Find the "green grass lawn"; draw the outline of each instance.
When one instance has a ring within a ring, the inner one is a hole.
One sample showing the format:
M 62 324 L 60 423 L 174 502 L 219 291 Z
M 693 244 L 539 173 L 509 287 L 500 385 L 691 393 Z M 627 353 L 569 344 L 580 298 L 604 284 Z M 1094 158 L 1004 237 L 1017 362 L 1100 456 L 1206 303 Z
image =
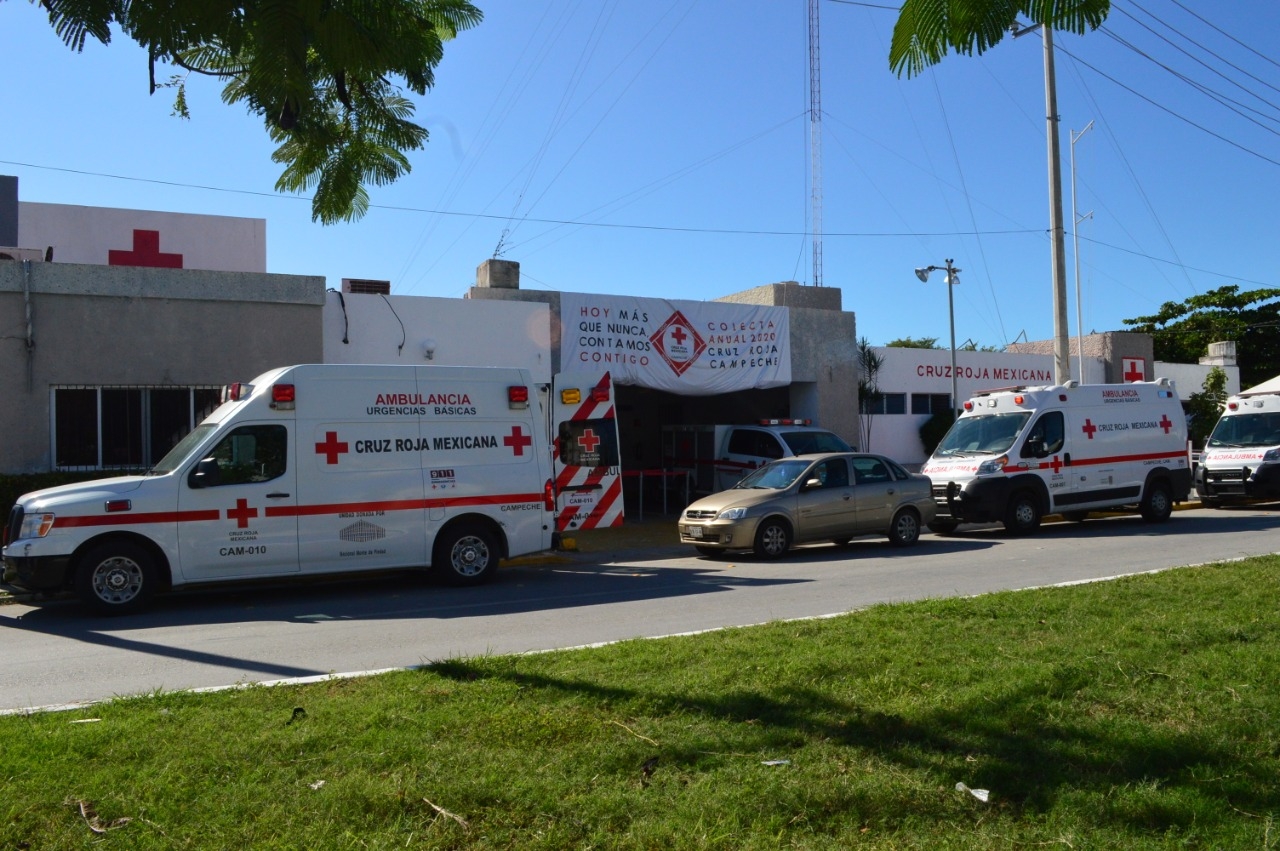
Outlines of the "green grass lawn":
M 848 616 L 530 656 L 443 660 L 419 670 L 308 685 L 123 699 L 75 711 L 0 718 L 0 849 L 393 849 L 816 849 L 1159 848 L 1266 849 L 1280 846 L 1280 632 L 1278 558 L 1268 557 L 1090 585 L 874 608 Z

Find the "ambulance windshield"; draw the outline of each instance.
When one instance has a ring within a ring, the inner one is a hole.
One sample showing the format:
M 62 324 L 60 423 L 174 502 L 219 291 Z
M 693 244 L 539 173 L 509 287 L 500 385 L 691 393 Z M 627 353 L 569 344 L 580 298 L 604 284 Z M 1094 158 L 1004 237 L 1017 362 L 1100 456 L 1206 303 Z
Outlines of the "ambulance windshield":
M 1280 446 L 1280 412 L 1257 412 L 1221 417 L 1207 441 L 1207 447 L 1243 447 Z
M 1029 410 L 1006 413 L 962 417 L 954 423 L 934 452 L 934 457 L 951 456 L 966 456 L 1000 454 L 1009 450 L 1023 427 L 1032 416 Z
M 189 433 L 178 443 L 153 467 L 148 471 L 148 475 L 161 475 L 169 473 L 180 467 L 193 450 L 217 427 L 212 424 L 201 424 Z

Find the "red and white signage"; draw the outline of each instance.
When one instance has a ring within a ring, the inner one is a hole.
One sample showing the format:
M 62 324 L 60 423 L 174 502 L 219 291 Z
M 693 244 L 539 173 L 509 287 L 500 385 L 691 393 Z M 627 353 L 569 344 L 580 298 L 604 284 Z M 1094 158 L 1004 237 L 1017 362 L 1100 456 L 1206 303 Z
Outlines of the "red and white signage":
M 1125 383 L 1137 382 L 1146 380 L 1146 358 L 1136 357 L 1138 358 L 1122 358 L 1122 381 Z
M 561 298 L 561 362 L 563 370 L 610 370 L 615 384 L 637 385 L 684 395 L 715 394 L 747 389 L 764 389 L 791 384 L 791 369 L 788 308 L 780 307 L 564 293 Z

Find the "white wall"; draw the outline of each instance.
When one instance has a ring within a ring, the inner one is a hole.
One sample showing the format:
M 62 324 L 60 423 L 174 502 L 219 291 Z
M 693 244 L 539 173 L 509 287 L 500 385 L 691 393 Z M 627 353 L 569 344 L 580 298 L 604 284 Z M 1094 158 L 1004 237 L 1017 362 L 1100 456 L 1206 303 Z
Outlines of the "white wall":
M 1208 374 L 1214 367 L 1210 365 L 1169 363 L 1156 361 L 1154 365 L 1154 374 L 1157 378 L 1166 377 L 1174 381 L 1180 398 L 1185 400 L 1193 394 L 1203 392 L 1204 381 Z M 1237 394 L 1240 390 L 1239 366 L 1235 365 L 1218 366 L 1227 376 L 1226 389 L 1228 395 Z
M 131 251 L 135 246 L 135 231 L 153 231 L 159 234 L 159 252 L 181 255 L 181 265 L 176 268 L 234 272 L 266 272 L 266 221 L 260 219 L 28 202 L 18 202 L 18 247 L 42 249 L 53 247 L 53 262 L 99 265 L 110 265 L 109 251 Z M 134 265 L 160 265 L 153 263 L 139 263 Z
M 535 383 L 548 384 L 551 378 L 550 307 L 545 303 L 406 296 L 328 292 L 324 312 L 324 359 L 326 363 L 398 363 L 478 366 L 514 366 L 531 369 Z M 433 355 L 429 360 L 425 355 L 426 341 L 432 341 Z

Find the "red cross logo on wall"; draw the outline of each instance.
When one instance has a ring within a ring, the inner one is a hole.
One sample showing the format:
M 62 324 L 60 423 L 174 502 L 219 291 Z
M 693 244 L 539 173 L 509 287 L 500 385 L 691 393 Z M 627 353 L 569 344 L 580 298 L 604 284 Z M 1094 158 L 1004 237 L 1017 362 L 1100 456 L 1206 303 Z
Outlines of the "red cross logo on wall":
M 1091 419 L 1087 418 L 1081 430 L 1087 433 L 1088 439 L 1092 440 L 1097 429 L 1097 426 L 1091 423 Z
M 531 436 L 525 434 L 520 426 L 513 426 L 511 434 L 503 438 L 504 445 L 512 448 L 515 456 L 522 456 L 525 447 L 531 446 L 532 442 Z
M 249 520 L 258 516 L 258 509 L 249 507 L 246 499 L 241 498 L 236 500 L 236 505 L 234 509 L 227 509 L 226 513 L 229 520 L 234 519 L 237 523 L 237 528 L 247 528 Z
M 129 250 L 109 249 L 108 254 L 108 265 L 117 266 L 130 266 L 183 269 L 183 255 L 179 253 L 163 253 L 159 251 L 160 231 L 151 230 L 133 229 L 133 248 Z
M 349 452 L 349 445 L 345 442 L 341 442 L 337 440 L 337 433 L 329 430 L 326 434 L 325 442 L 316 443 L 316 453 L 325 455 L 327 464 L 333 465 L 338 463 L 339 455 Z
M 1162 415 L 1162 418 L 1159 423 L 1165 434 L 1169 434 L 1170 430 L 1174 423 L 1168 418 L 1167 415 Z
M 681 375 L 693 365 L 706 348 L 706 342 L 678 309 L 649 338 L 654 350 L 670 367 L 677 376 Z
M 1144 359 L 1138 358 L 1127 358 L 1122 360 L 1123 370 L 1123 378 L 1125 382 L 1138 382 L 1145 380 L 1145 363 Z
M 596 447 L 600 444 L 601 439 L 595 435 L 593 430 L 588 427 L 577 440 L 577 441 L 584 451 L 590 453 L 594 452 Z

